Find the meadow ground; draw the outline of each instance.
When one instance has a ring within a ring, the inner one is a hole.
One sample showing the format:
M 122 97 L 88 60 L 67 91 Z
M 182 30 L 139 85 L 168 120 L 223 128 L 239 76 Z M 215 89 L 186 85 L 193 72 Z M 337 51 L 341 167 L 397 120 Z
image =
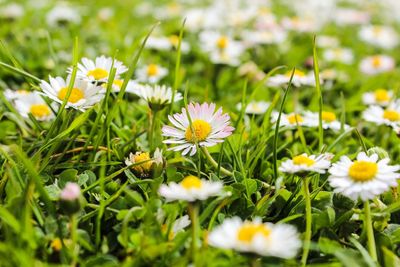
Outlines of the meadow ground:
M 400 176 L 400 109 L 399 86 L 400 2 L 396 0 L 229 0 L 207 1 L 183 0 L 45 1 L 16 1 L 0 0 L 0 266 L 312 266 L 391 267 L 400 266 L 400 208 L 398 180 Z

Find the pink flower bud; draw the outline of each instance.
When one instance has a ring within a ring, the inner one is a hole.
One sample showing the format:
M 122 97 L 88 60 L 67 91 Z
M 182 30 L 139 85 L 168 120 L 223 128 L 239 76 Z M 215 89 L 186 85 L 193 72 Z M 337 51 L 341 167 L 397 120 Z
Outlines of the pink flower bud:
M 61 190 L 60 196 L 61 200 L 68 201 L 73 201 L 78 199 L 81 193 L 80 191 L 80 187 L 78 184 L 74 183 L 68 182 L 62 191 Z

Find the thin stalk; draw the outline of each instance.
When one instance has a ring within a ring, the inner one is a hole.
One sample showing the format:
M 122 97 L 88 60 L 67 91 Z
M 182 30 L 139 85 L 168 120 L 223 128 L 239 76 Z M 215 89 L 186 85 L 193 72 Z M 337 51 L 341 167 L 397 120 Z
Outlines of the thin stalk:
M 370 205 L 368 200 L 364 202 L 364 210 L 365 214 L 364 227 L 366 227 L 368 244 L 368 250 L 371 257 L 376 263 L 377 261 L 377 257 L 375 241 L 374 236 L 373 227 L 372 222 Z
M 305 177 L 303 180 L 303 186 L 305 201 L 306 228 L 304 238 L 303 252 L 301 260 L 302 266 L 306 266 L 308 256 L 310 247 L 310 244 L 312 232 L 311 225 L 312 227 L 311 201 L 309 189 L 309 181 L 310 177 Z
M 77 216 L 76 214 L 72 214 L 70 217 L 70 228 L 72 244 L 72 261 L 71 266 L 76 266 L 77 264 L 79 252 L 79 248 L 77 245 Z
M 197 248 L 197 241 L 199 234 L 198 232 L 199 228 L 199 223 L 198 218 L 199 208 L 196 202 L 192 203 L 188 203 L 188 212 L 191 220 L 192 230 L 192 237 L 191 250 L 192 256 L 191 254 L 192 260 L 192 264 L 193 262 L 195 267 L 196 266 Z
M 218 166 L 221 173 L 226 175 L 229 176 L 233 176 L 233 173 L 219 165 L 212 157 L 206 147 L 201 147 L 202 152 L 203 152 L 207 159 L 212 165 L 214 168 L 218 169 Z
M 150 151 L 153 151 L 154 147 L 154 133 L 156 129 L 155 125 L 156 125 L 157 120 L 157 116 L 158 112 L 157 110 L 151 110 L 150 113 L 151 118 L 150 121 L 149 134 L 148 139 L 149 137 L 148 143 L 149 141 L 149 147 Z

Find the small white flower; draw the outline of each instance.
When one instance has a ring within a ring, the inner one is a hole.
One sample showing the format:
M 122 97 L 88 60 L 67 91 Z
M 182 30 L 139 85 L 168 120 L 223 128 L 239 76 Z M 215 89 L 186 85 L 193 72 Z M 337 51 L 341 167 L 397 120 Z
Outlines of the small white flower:
M 235 40 L 231 37 L 217 32 L 211 31 L 205 31 L 199 34 L 200 43 L 202 50 L 209 54 L 211 62 L 218 64 L 225 64 L 229 65 L 236 66 L 240 64 L 240 57 L 244 51 L 245 48 L 241 42 Z
M 120 75 L 126 72 L 127 70 L 123 63 L 117 60 L 114 60 L 110 57 L 106 57 L 104 55 L 97 57 L 94 61 L 87 58 L 82 58 L 81 61 L 83 63 L 78 63 L 77 77 L 92 82 L 107 82 L 112 67 L 116 68 L 115 81 L 119 79 Z M 72 68 L 68 68 L 68 73 L 72 73 Z
M 359 32 L 359 38 L 364 41 L 375 46 L 386 49 L 391 49 L 395 47 L 399 44 L 399 38 L 395 30 L 388 26 L 369 25 L 362 27 L 360 31 Z
M 346 64 L 350 64 L 353 62 L 354 58 L 353 51 L 347 48 L 332 48 L 334 49 L 329 49 L 324 51 L 323 56 L 324 59 L 329 62 L 338 62 Z
M 33 93 L 24 94 L 16 99 L 14 104 L 16 109 L 21 115 L 21 116 L 25 118 L 29 118 L 29 114 L 32 114 L 37 120 L 42 121 L 47 121 L 53 119 L 54 115 L 51 109 L 47 104 L 42 98 L 41 95 L 36 92 L 31 92 Z M 56 104 L 51 108 L 57 109 Z
M 140 97 L 146 101 L 151 108 L 155 108 L 160 109 L 164 108 L 167 105 L 171 103 L 172 99 L 172 89 L 164 85 L 140 85 L 138 84 L 132 92 Z M 180 101 L 183 98 L 180 92 L 176 92 L 174 96 L 174 102 Z
M 318 36 L 318 38 L 316 38 L 316 41 L 317 47 L 322 48 L 335 48 L 339 46 L 339 41 L 336 37 L 325 35 L 321 35 L 323 36 Z
M 168 150 L 178 151 L 183 150 L 181 155 L 187 155 L 190 151 L 190 156 L 193 156 L 197 151 L 196 143 L 201 147 L 210 147 L 215 145 L 224 141 L 225 138 L 232 134 L 234 128 L 230 126 L 230 118 L 228 114 L 223 114 L 222 108 L 219 108 L 215 113 L 215 104 L 204 103 L 201 105 L 197 103 L 188 105 L 187 110 L 182 107 L 182 113 L 177 113 L 172 116 L 168 116 L 169 121 L 176 127 L 164 125 L 162 131 L 163 136 L 170 137 L 170 139 L 162 141 L 167 144 L 176 144 L 177 146 L 171 148 Z M 187 114 L 188 112 L 192 123 L 190 126 L 190 122 Z
M 17 19 L 23 16 L 25 11 L 24 12 L 24 8 L 19 4 L 15 3 L 11 3 L 9 4 L 4 6 L 0 8 L 0 18 L 7 19 Z
M 389 105 L 389 104 L 393 98 L 393 91 L 382 88 L 378 89 L 373 92 L 367 92 L 363 94 L 362 99 L 364 104 L 369 105 L 374 105 L 385 106 Z
M 376 123 L 374 124 L 381 125 L 386 125 L 394 127 L 395 126 L 400 126 L 400 100 L 397 100 L 385 108 L 381 107 L 382 106 L 373 105 L 367 108 L 363 113 L 363 117 L 366 121 Z
M 314 155 L 308 155 L 306 153 L 296 156 L 281 163 L 279 169 L 281 172 L 290 173 L 316 172 L 321 174 L 325 173 L 328 168 L 330 167 L 331 163 L 329 159 L 330 155 L 324 154 L 318 156 Z
M 47 13 L 46 17 L 46 21 L 48 25 L 52 27 L 56 27 L 60 24 L 64 23 L 68 23 L 79 24 L 81 21 L 81 17 L 77 9 L 76 9 L 64 4 L 61 4 L 54 7 Z
M 158 82 L 167 75 L 168 75 L 168 69 L 156 64 L 150 64 L 148 65 L 137 69 L 135 73 L 138 81 L 141 82 L 156 83 Z
M 247 221 L 243 222 L 239 217 L 232 217 L 234 218 L 225 219 L 223 223 L 212 230 L 208 237 L 208 241 L 211 246 L 227 249 L 233 249 L 242 252 L 247 252 L 256 253 L 263 256 L 270 256 L 284 258 L 292 258 L 296 256 L 301 246 L 301 243 L 299 235 L 295 227 L 287 224 L 282 224 L 262 223 L 261 219 L 257 218 L 252 221 Z
M 297 32 L 312 32 L 318 29 L 319 27 L 316 20 L 309 18 L 294 17 L 288 18 L 290 17 L 284 17 L 281 22 L 282 26 L 286 29 L 291 30 Z
M 327 111 L 322 111 L 321 117 L 322 119 L 322 125 L 323 129 L 331 129 L 335 131 L 339 131 L 341 128 L 341 123 L 337 118 L 335 114 L 335 113 Z M 309 123 L 308 126 L 311 127 L 318 127 L 319 125 L 319 114 L 318 112 L 314 112 L 306 111 L 305 113 L 304 111 L 304 116 Z M 350 126 L 346 124 L 343 125 L 344 130 L 347 130 Z
M 369 22 L 371 17 L 367 12 L 355 9 L 347 8 L 337 8 L 333 18 L 336 23 L 337 24 L 341 26 L 352 25 L 361 25 L 365 24 Z
M 314 86 L 315 84 L 315 78 L 313 73 L 311 72 L 307 74 L 301 71 L 296 69 L 294 75 L 293 74 L 292 84 L 297 87 L 304 86 Z M 279 87 L 285 85 L 289 83 L 292 71 L 289 71 L 284 74 L 279 74 L 272 76 L 267 80 L 267 84 L 270 86 L 274 86 Z M 322 83 L 322 79 L 320 82 Z
M 364 152 L 360 152 L 355 161 L 351 161 L 347 156 L 342 156 L 339 162 L 333 164 L 329 171 L 330 175 L 328 180 L 336 193 L 340 193 L 354 200 L 362 199 L 363 201 L 371 199 L 389 190 L 390 186 L 397 186 L 397 180 L 400 176 L 396 171 L 400 170 L 400 165 L 388 165 L 390 159 L 386 158 L 378 160 L 378 154 L 372 154 L 371 156 L 367 156 Z
M 102 90 L 102 87 L 98 86 L 86 81 L 77 79 L 75 81 L 66 105 L 66 109 L 67 108 L 71 107 L 82 111 L 91 107 L 102 100 L 104 96 L 104 90 Z M 53 100 L 61 104 L 67 95 L 70 77 L 70 76 L 65 80 L 60 77 L 52 78 L 50 75 L 49 78 L 50 84 L 42 79 L 40 86 L 44 94 Z
M 4 95 L 7 100 L 11 102 L 25 95 L 29 95 L 30 93 L 29 91 L 20 89 L 18 90 L 13 90 L 8 88 L 4 90 Z
M 66 201 L 72 201 L 77 200 L 80 196 L 81 194 L 80 187 L 77 183 L 67 182 L 64 188 L 61 192 L 60 195 L 60 199 Z
M 175 35 L 172 35 L 168 37 L 157 37 L 151 36 L 147 39 L 146 44 L 146 48 L 163 51 L 170 51 L 178 48 L 179 40 L 179 36 Z M 181 41 L 181 52 L 185 53 L 189 51 L 190 49 L 190 45 L 186 42 L 182 40 Z
M 269 31 L 262 30 L 244 31 L 242 34 L 242 39 L 243 39 L 246 46 L 252 46 L 266 44 L 280 44 L 284 42 L 286 40 L 287 36 L 287 32 L 282 28 L 278 27 L 274 27 L 274 28 L 267 30 Z
M 134 154 L 130 153 L 128 158 L 125 159 L 125 164 L 128 166 L 135 164 L 132 168 L 134 171 L 142 177 L 146 177 L 149 176 L 152 168 L 153 164 L 158 165 L 163 164 L 163 160 L 162 151 L 158 148 L 157 147 L 153 155 L 153 160 L 150 156 L 150 152 L 143 152 L 139 151 Z M 138 165 L 136 164 L 141 162 L 144 162 Z
M 288 126 L 289 127 L 297 127 L 297 125 L 302 126 L 312 126 L 313 122 L 308 119 L 309 118 L 303 116 L 299 113 L 291 113 L 287 114 L 283 113 L 281 115 L 280 123 L 280 127 Z M 278 120 L 279 112 L 273 112 L 272 115 L 271 122 L 274 123 Z
M 265 101 L 252 101 L 246 105 L 245 113 L 248 114 L 264 114 L 268 109 L 270 105 L 270 103 Z M 239 111 L 241 110 L 241 103 L 238 103 L 237 106 L 236 106 Z
M 373 55 L 375 56 L 370 56 L 365 58 L 361 60 L 359 67 L 360 71 L 368 75 L 373 75 L 385 72 L 391 71 L 395 66 L 395 62 L 393 58 L 389 56 L 385 55 Z
M 193 176 L 187 176 L 178 184 L 174 182 L 169 183 L 169 185 L 162 184 L 159 189 L 159 194 L 164 197 L 168 201 L 183 200 L 191 202 L 198 200 L 205 200 L 209 197 L 219 195 L 222 191 L 223 186 L 221 182 L 213 182 L 206 180 Z

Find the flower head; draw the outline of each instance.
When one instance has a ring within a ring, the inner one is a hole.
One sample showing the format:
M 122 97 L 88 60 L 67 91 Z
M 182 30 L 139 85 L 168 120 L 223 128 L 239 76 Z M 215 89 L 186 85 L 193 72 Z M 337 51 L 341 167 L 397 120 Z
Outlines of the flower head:
M 235 218 L 225 219 L 223 223 L 212 230 L 208 237 L 209 243 L 212 246 L 227 249 L 233 249 L 242 252 L 249 252 L 258 254 L 264 256 L 271 256 L 283 258 L 291 258 L 295 257 L 298 251 L 301 246 L 301 242 L 297 231 L 293 226 L 286 224 L 282 224 L 262 223 L 261 219 L 257 218 L 252 221 L 247 221 L 243 222 L 239 217 L 233 217 Z
M 265 101 L 252 101 L 246 105 L 245 113 L 248 114 L 257 114 L 255 115 L 263 114 L 267 111 L 270 105 L 270 103 Z M 241 110 L 241 103 L 238 103 L 236 107 L 237 107 L 238 110 Z
M 17 97 L 14 102 L 15 107 L 22 117 L 29 118 L 29 114 L 32 114 L 37 120 L 42 121 L 46 121 L 51 120 L 54 116 L 53 112 L 46 102 L 45 102 L 40 94 L 36 92 L 31 92 L 26 94 L 23 94 Z M 52 109 L 57 109 L 57 105 L 52 105 Z
M 68 182 L 63 189 L 60 194 L 60 199 L 64 201 L 74 201 L 79 199 L 81 193 L 80 188 L 80 186 L 76 183 Z
M 190 175 L 186 177 L 178 184 L 174 182 L 169 183 L 169 185 L 161 185 L 159 189 L 159 194 L 164 197 L 168 201 L 183 200 L 191 202 L 198 200 L 204 200 L 212 196 L 215 196 L 221 193 L 223 186 L 221 182 L 213 182 L 198 178 L 198 177 Z
M 393 98 L 393 91 L 384 89 L 380 88 L 372 92 L 367 92 L 363 94 L 362 99 L 364 104 L 368 105 L 372 105 L 387 106 Z
M 314 155 L 308 155 L 306 153 L 299 155 L 295 156 L 291 159 L 284 161 L 279 168 L 280 171 L 287 173 L 298 173 L 311 172 L 315 172 L 323 174 L 329 168 L 331 164 L 330 160 L 331 156 L 328 154 L 323 154 L 318 156 Z
M 168 69 L 165 68 L 157 64 L 152 63 L 145 66 L 141 68 L 138 68 L 135 73 L 139 82 L 157 83 L 158 82 L 167 75 L 168 75 Z
M 142 177 L 148 177 L 150 174 L 152 170 L 153 164 L 158 165 L 164 164 L 163 163 L 163 159 L 162 152 L 158 147 L 155 151 L 152 159 L 149 152 L 141 152 L 139 151 L 134 154 L 130 153 L 128 158 L 125 159 L 125 164 L 128 166 L 135 164 L 132 168 L 136 173 Z M 144 162 L 140 164 L 137 164 L 141 162 Z
M 378 125 L 386 125 L 394 127 L 395 126 L 400 126 L 400 100 L 399 100 L 392 103 L 388 106 L 386 108 L 380 107 L 382 106 L 373 105 L 367 108 L 363 113 L 363 118 L 367 121 L 372 122 Z
M 230 118 L 228 114 L 223 114 L 222 108 L 219 108 L 215 113 L 215 103 L 210 104 L 206 103 L 201 104 L 195 103 L 188 104 L 187 110 L 182 107 L 182 113 L 177 113 L 172 116 L 168 116 L 169 120 L 175 127 L 165 125 L 162 129 L 163 136 L 172 137 L 163 142 L 167 144 L 177 144 L 177 146 L 170 148 L 170 150 L 177 151 L 183 150 L 182 155 L 190 154 L 192 156 L 196 153 L 197 149 L 196 145 L 209 147 L 217 144 L 223 142 L 225 138 L 232 134 L 234 128 L 230 126 Z M 190 119 L 190 121 L 187 115 L 188 112 Z
M 313 73 L 307 73 L 307 74 L 302 71 L 298 70 L 295 70 L 292 81 L 292 84 L 297 87 L 304 86 L 311 86 L 315 85 L 315 78 Z M 278 74 L 271 77 L 267 80 L 268 84 L 268 85 L 277 87 L 288 84 L 289 83 L 292 72 L 293 71 L 289 71 L 284 74 Z
M 89 82 L 83 80 L 77 79 L 74 84 L 67 102 L 66 108 L 71 107 L 79 110 L 83 110 L 87 109 L 91 107 L 95 104 L 101 101 L 104 96 L 104 91 L 101 86 L 97 86 Z M 70 76 L 65 80 L 60 77 L 52 78 L 50 75 L 49 79 L 50 83 L 42 80 L 40 86 L 43 91 L 43 93 L 51 99 L 59 103 L 63 103 L 64 99 L 67 97 L 69 84 Z
M 322 111 L 321 117 L 322 119 L 322 125 L 323 129 L 331 129 L 335 131 L 339 131 L 341 128 L 341 123 L 337 118 L 336 114 L 334 112 L 326 111 Z M 304 111 L 304 116 L 308 122 L 308 126 L 311 127 L 318 127 L 319 125 L 319 114 L 318 112 L 314 112 L 306 111 L 305 113 Z M 343 127 L 346 131 L 350 126 L 344 123 Z
M 373 55 L 375 56 L 370 56 L 365 58 L 361 60 L 359 67 L 360 71 L 368 75 L 373 75 L 385 72 L 391 71 L 395 66 L 395 62 L 393 58 L 389 56 L 385 55 Z
M 140 97 L 145 100 L 152 109 L 159 110 L 163 109 L 166 105 L 170 104 L 172 100 L 172 89 L 164 85 L 138 85 L 131 91 Z M 181 101 L 182 97 L 181 93 L 176 92 L 174 98 L 174 102 Z
M 115 78 L 114 82 L 119 80 L 120 75 L 127 71 L 127 69 L 122 62 L 117 60 L 113 60 L 111 57 L 107 57 L 103 56 L 97 57 L 94 61 L 87 58 L 82 58 L 81 63 L 78 63 L 78 68 L 77 77 L 92 82 L 107 82 L 110 73 L 112 68 L 116 68 Z M 69 68 L 68 72 L 70 73 L 72 72 L 72 68 Z
M 333 164 L 329 171 L 330 175 L 328 179 L 330 184 L 336 193 L 340 193 L 355 200 L 359 198 L 365 201 L 386 192 L 392 186 L 397 186 L 397 180 L 400 176 L 396 171 L 400 170 L 400 165 L 389 165 L 390 158 L 386 158 L 379 160 L 377 154 L 372 154 L 370 157 L 363 152 L 359 152 L 355 161 L 351 161 L 347 156 L 342 156 L 339 162 Z

